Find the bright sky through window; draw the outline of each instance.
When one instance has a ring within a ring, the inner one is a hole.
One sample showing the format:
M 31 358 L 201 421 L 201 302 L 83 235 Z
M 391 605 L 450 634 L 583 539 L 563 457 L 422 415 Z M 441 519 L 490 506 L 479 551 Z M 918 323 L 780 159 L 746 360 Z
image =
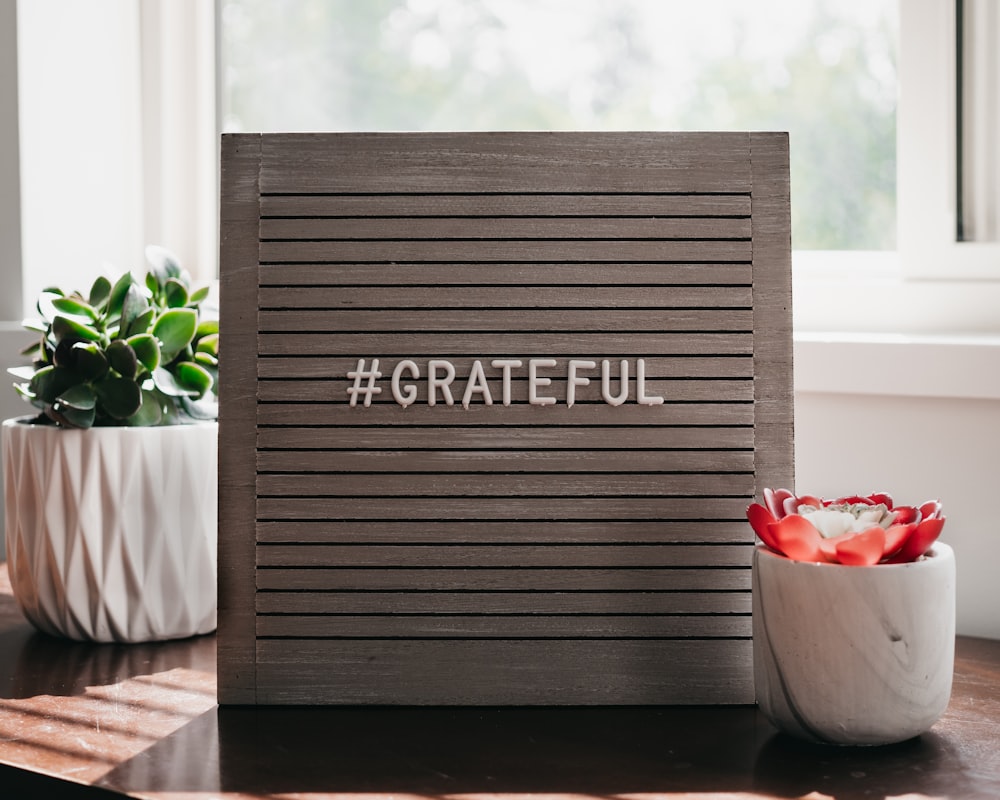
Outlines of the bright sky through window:
M 788 130 L 791 144 L 793 246 L 799 249 L 894 249 L 896 240 L 895 184 L 897 0 L 707 0 L 685 4 L 660 0 L 393 0 L 221 0 L 222 120 L 226 131 L 383 130 Z

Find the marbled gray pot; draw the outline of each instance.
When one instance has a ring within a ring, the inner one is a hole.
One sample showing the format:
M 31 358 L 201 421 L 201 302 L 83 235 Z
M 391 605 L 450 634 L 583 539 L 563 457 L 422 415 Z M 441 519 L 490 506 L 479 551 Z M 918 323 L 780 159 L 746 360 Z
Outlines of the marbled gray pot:
M 755 684 L 758 706 L 773 724 L 787 733 L 816 742 L 846 745 L 877 745 L 903 741 L 927 731 L 943 714 L 951 696 L 955 635 L 955 558 L 951 547 L 938 542 L 926 556 L 914 563 L 863 567 L 791 561 L 758 545 L 753 558 L 753 623 Z

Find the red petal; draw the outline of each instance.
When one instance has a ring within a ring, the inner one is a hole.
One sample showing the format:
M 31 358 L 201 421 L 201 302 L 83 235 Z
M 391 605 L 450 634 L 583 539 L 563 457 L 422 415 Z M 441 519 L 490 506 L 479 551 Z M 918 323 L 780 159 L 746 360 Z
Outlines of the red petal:
M 820 550 L 820 542 L 822 538 L 818 530 L 807 520 L 803 517 L 798 515 L 789 515 L 774 523 L 768 525 L 768 529 L 776 542 L 780 551 L 793 560 L 804 561 L 819 561 L 823 560 Z
M 852 496 L 847 496 L 838 498 L 832 503 L 837 504 L 857 504 L 872 505 L 873 503 L 869 497 L 864 497 L 857 495 Z
M 784 501 L 789 498 L 793 497 L 793 493 L 786 489 L 781 489 L 773 490 L 766 487 L 763 491 L 765 504 L 775 519 L 779 519 L 785 515 L 783 508 Z
M 889 510 L 893 510 L 893 499 L 888 493 L 882 492 L 871 494 L 868 499 L 874 504 L 884 504 Z
M 747 508 L 747 517 L 750 524 L 757 535 L 771 549 L 781 551 L 773 537 L 768 530 L 768 525 L 774 523 L 775 519 L 769 510 L 760 504 L 754 503 Z
M 914 522 L 902 524 L 892 524 L 885 532 L 885 543 L 883 553 L 883 557 L 889 556 L 897 552 L 901 548 L 916 529 L 918 525 Z
M 885 531 L 880 526 L 876 526 L 856 534 L 837 545 L 836 550 L 838 558 L 841 564 L 856 566 L 869 566 L 877 564 L 882 557 L 885 544 Z
M 811 495 L 805 495 L 797 498 L 796 511 L 799 505 L 808 505 L 817 508 L 821 508 L 825 505 L 822 499 Z
M 917 509 L 911 506 L 900 506 L 893 509 L 896 514 L 893 524 L 897 525 L 901 525 L 918 522 L 921 517 Z
M 940 516 L 941 510 L 941 504 L 937 501 L 929 501 L 921 505 L 919 510 L 921 515 L 921 519 L 936 518 Z
M 889 559 L 889 563 L 907 563 L 915 560 L 927 552 L 940 535 L 945 521 L 943 517 L 925 519 L 919 524 L 896 555 Z
M 834 537 L 821 539 L 819 544 L 821 552 L 826 559 L 831 562 L 838 562 L 836 547 L 838 543 L 856 535 L 854 532 L 847 532 Z

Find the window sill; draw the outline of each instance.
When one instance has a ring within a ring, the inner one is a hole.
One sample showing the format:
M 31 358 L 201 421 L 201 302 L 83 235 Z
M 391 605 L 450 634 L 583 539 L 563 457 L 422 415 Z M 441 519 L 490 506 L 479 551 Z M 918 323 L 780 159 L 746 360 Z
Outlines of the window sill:
M 794 387 L 796 392 L 828 393 L 1000 400 L 1000 335 L 958 335 L 813 332 L 797 332 L 794 337 Z

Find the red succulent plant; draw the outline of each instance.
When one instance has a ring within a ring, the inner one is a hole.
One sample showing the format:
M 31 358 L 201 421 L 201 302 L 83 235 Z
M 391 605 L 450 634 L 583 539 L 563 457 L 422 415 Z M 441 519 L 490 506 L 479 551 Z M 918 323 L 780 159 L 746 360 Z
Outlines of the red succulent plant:
M 747 517 L 756 534 L 768 548 L 792 560 L 862 566 L 911 562 L 924 555 L 938 538 L 945 522 L 939 501 L 930 501 L 918 506 L 895 506 L 887 493 L 844 497 L 828 500 L 808 495 L 797 496 L 786 489 L 763 489 L 764 503 L 752 503 L 747 510 Z

